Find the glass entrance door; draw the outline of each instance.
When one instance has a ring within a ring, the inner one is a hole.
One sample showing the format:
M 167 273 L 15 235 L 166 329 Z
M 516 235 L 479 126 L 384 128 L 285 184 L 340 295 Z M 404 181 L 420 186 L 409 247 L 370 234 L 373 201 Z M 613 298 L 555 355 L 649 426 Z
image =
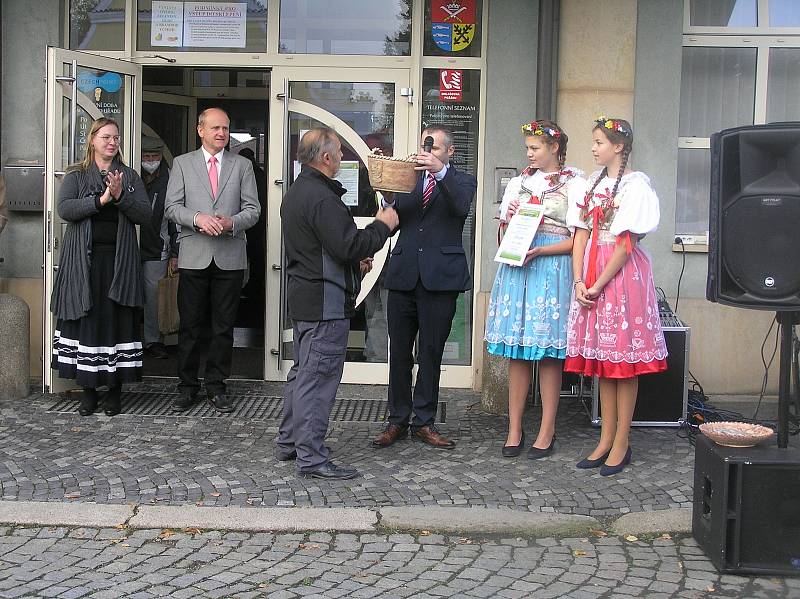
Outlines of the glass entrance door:
M 282 156 L 282 160 L 272 160 L 269 171 L 268 262 L 265 372 L 268 379 L 283 380 L 292 364 L 292 327 L 286 311 L 286 278 L 280 230 L 280 202 L 290 184 L 299 173 L 300 167 L 295 158 L 299 141 L 305 131 L 319 124 L 335 128 L 342 142 L 343 159 L 339 178 L 348 192 L 342 199 L 349 206 L 358 226 L 362 229 L 373 220 L 379 199 L 369 185 L 366 162 L 371 149 L 380 147 L 386 155 L 406 156 L 416 141 L 409 143 L 410 102 L 401 93 L 409 84 L 408 70 L 383 71 L 378 78 L 369 78 L 362 69 L 273 69 L 272 79 L 270 141 L 271 156 Z M 388 379 L 388 338 L 386 320 L 386 292 L 381 285 L 391 240 L 374 257 L 373 270 L 364 278 L 357 302 L 357 314 L 352 320 L 343 382 L 385 384 Z
M 141 67 L 128 62 L 57 48 L 47 48 L 45 195 L 44 218 L 45 259 L 43 289 L 43 387 L 54 393 L 72 388 L 72 382 L 61 379 L 49 367 L 56 321 L 50 315 L 50 300 L 55 276 L 59 266 L 59 254 L 66 223 L 59 218 L 56 206 L 59 188 L 67 167 L 84 159 L 87 137 L 93 121 L 102 116 L 113 118 L 119 123 L 123 155 L 130 166 L 138 170 L 139 150 L 139 126 L 141 110 Z

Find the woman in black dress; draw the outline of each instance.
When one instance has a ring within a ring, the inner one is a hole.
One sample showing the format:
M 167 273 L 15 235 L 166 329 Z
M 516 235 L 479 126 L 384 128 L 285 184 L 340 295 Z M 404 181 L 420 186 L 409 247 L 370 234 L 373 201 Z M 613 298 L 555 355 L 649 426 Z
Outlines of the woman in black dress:
M 74 379 L 85 389 L 78 413 L 84 416 L 92 415 L 98 404 L 98 387 L 107 386 L 108 392 L 104 402 L 106 415 L 113 416 L 121 411 L 121 383 L 139 380 L 141 376 L 142 348 L 140 329 L 141 311 L 144 302 L 142 274 L 135 224 L 147 224 L 151 217 L 151 209 L 143 182 L 135 171 L 124 164 L 120 149 L 119 127 L 113 119 L 99 118 L 91 126 L 86 156 L 82 163 L 70 167 L 60 188 L 57 208 L 60 216 L 68 223 L 63 239 L 58 271 L 51 301 L 51 310 L 58 320 L 54 338 L 52 364 L 62 378 Z

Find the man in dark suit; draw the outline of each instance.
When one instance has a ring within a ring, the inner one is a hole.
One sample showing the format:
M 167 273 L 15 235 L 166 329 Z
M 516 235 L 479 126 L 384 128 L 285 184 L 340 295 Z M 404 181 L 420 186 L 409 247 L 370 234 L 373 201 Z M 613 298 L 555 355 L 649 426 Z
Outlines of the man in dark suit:
M 233 342 L 233 326 L 236 318 L 247 261 L 245 231 L 258 222 L 260 210 L 252 164 L 246 158 L 225 150 L 229 140 L 229 119 L 226 112 L 217 108 L 208 108 L 199 115 L 197 130 L 202 142 L 202 148 L 175 158 L 170 175 L 165 203 L 165 217 L 181 226 L 179 262 L 180 276 L 178 299 L 180 322 L 178 353 L 178 369 L 180 397 L 173 402 L 173 411 L 185 411 L 194 403 L 200 386 L 198 375 L 202 346 L 206 344 L 208 351 L 205 370 L 205 387 L 209 402 L 219 412 L 231 412 L 235 408 L 226 393 L 225 379 L 230 376 Z M 210 344 L 203 336 L 206 331 L 210 332 Z
M 386 203 L 395 207 L 399 217 L 400 236 L 391 254 L 384 285 L 388 292 L 388 327 L 390 339 L 389 420 L 387 427 L 372 443 L 377 447 L 385 447 L 408 435 L 409 424 L 414 437 L 435 447 L 451 449 L 456 445 L 433 426 L 437 412 L 440 372 L 443 352 L 455 312 L 458 294 L 471 288 L 471 279 L 462 240 L 463 227 L 477 188 L 477 180 L 471 175 L 456 170 L 449 162 L 455 151 L 451 131 L 435 124 L 422 131 L 417 170 L 424 172 L 420 182 L 411 194 L 397 194 L 393 202 L 388 197 Z M 418 332 L 419 368 L 412 398 L 413 345 Z M 433 139 L 432 148 L 424 143 L 429 136 Z

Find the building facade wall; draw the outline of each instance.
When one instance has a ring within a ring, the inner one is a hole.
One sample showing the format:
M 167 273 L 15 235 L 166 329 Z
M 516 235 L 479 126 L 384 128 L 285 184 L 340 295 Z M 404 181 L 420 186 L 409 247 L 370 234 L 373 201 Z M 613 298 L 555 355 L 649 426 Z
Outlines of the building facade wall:
M 3 0 L 2 37 L 2 127 L 0 145 L 0 165 L 17 159 L 43 161 L 45 153 L 45 135 L 44 131 L 46 50 L 47 45 L 59 45 L 61 38 L 63 3 L 49 0 Z M 0 254 L 6 259 L 0 268 L 0 291 L 20 296 L 29 305 L 31 317 L 30 348 L 32 376 L 40 376 L 42 360 L 41 336 L 43 240 L 42 214 L 38 212 L 12 212 L 10 221 L 0 237 Z

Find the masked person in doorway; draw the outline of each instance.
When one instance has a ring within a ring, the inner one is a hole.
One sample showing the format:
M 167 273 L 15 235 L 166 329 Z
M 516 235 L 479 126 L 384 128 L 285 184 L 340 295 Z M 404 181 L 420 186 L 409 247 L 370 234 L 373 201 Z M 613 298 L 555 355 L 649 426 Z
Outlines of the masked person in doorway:
M 218 108 L 208 108 L 199 115 L 197 130 L 202 143 L 202 148 L 175 158 L 170 175 L 165 205 L 165 217 L 181 226 L 180 235 L 178 306 L 180 321 L 178 352 L 179 397 L 173 402 L 173 411 L 185 411 L 195 403 L 200 386 L 198 375 L 202 350 L 207 349 L 204 384 L 209 403 L 218 411 L 225 413 L 233 411 L 233 403 L 226 393 L 225 380 L 230 376 L 233 347 L 233 327 L 237 314 L 247 261 L 245 231 L 257 223 L 260 211 L 251 161 L 225 150 L 228 144 L 230 120 L 226 112 Z
M 361 278 L 371 267 L 370 257 L 382 247 L 398 223 L 397 215 L 392 208 L 379 210 L 375 220 L 362 230 L 358 229 L 348 208 L 341 200 L 346 191 L 334 177 L 339 170 L 342 154 L 339 136 L 329 127 L 316 127 L 306 132 L 299 143 L 297 159 L 302 165 L 301 173 L 284 198 L 281 207 L 281 220 L 285 245 L 288 282 L 288 308 L 293 327 L 294 363 L 288 375 L 284 391 L 283 417 L 276 442 L 276 453 L 279 460 L 295 459 L 298 476 L 328 479 L 348 479 L 359 475 L 355 469 L 331 463 L 324 441 L 329 419 L 344 366 L 351 317 L 355 314 L 355 302 L 359 293 Z
M 387 427 L 372 443 L 377 447 L 385 447 L 408 435 L 409 424 L 414 438 L 438 448 L 452 449 L 456 444 L 440 433 L 434 425 L 437 410 L 441 364 L 445 345 L 455 313 L 458 294 L 471 288 L 471 279 L 462 240 L 463 228 L 477 189 L 477 179 L 458 170 L 449 162 L 455 151 L 452 133 L 444 127 L 432 124 L 422 132 L 417 169 L 424 174 L 412 193 L 386 197 L 398 212 L 400 236 L 391 254 L 384 284 L 388 292 L 388 326 L 390 341 L 389 358 L 390 364 L 388 397 L 389 415 Z M 413 346 L 418 333 L 418 368 L 416 386 L 412 395 Z
M 142 347 L 140 333 L 141 309 L 144 303 L 141 263 L 134 225 L 147 226 L 152 215 L 145 187 L 139 175 L 123 163 L 119 128 L 114 120 L 103 117 L 94 122 L 89 131 L 86 158 L 79 164 L 69 166 L 59 191 L 57 206 L 59 216 L 68 223 L 62 240 L 59 263 L 51 300 L 51 310 L 57 319 L 51 366 L 63 378 L 73 379 L 85 389 L 78 412 L 83 416 L 92 415 L 98 404 L 98 387 L 108 386 L 108 393 L 104 401 L 106 415 L 113 416 L 121 412 L 121 383 L 137 381 L 141 375 Z
M 161 338 L 158 323 L 158 281 L 169 273 L 177 272 L 178 257 L 177 226 L 164 218 L 164 205 L 169 176 L 169 168 L 163 157 L 164 142 L 157 138 L 146 136 L 142 138 L 142 177 L 150 200 L 152 216 L 149 226 L 140 227 L 140 247 L 145 293 L 144 326 L 144 344 L 146 354 L 157 359 L 164 359 L 169 356 Z

